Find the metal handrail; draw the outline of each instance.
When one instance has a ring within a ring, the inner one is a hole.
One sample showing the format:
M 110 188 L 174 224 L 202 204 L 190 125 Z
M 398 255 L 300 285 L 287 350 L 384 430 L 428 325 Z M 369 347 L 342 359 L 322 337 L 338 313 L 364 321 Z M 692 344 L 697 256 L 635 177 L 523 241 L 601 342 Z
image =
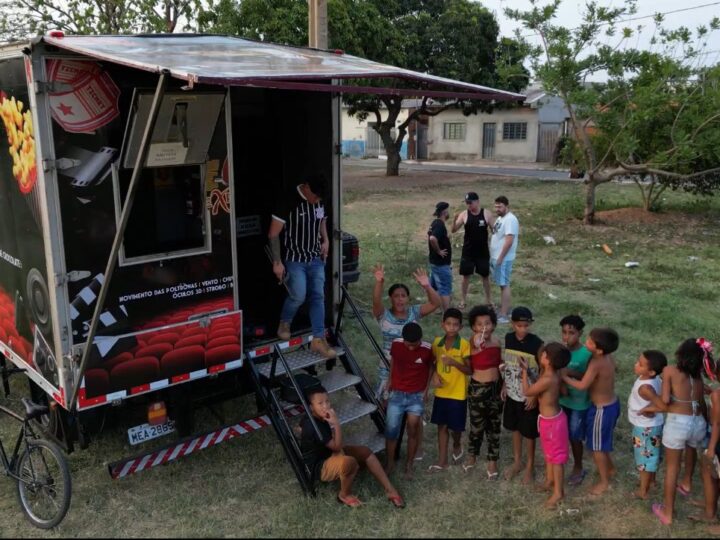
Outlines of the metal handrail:
M 339 332 L 340 324 L 342 319 L 343 309 L 343 304 L 347 302 L 367 337 L 370 341 L 375 351 L 381 359 L 387 370 L 391 368 L 384 352 L 371 332 L 364 320 L 359 310 L 352 299 L 346 286 L 344 283 L 341 287 L 342 295 L 336 327 L 336 336 Z

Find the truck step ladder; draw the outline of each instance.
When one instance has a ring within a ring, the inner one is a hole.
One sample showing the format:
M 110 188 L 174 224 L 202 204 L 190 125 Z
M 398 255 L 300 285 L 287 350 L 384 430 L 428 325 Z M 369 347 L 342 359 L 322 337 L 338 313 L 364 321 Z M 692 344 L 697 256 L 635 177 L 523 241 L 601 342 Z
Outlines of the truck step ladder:
M 287 377 L 298 394 L 300 387 L 295 376 L 302 370 L 309 371 L 315 375 L 331 396 L 332 403 L 344 428 L 343 435 L 348 444 L 366 445 L 376 452 L 383 450 L 385 445 L 383 434 L 385 423 L 385 416 L 369 384 L 348 347 L 339 336 L 335 336 L 337 363 L 309 350 L 310 335 L 304 335 L 263 348 L 256 349 L 253 354 L 248 354 L 248 363 L 258 394 L 267 407 L 267 414 L 304 492 L 314 496 L 316 492 L 316 487 L 310 471 L 304 462 L 299 439 L 295 432 L 301 421 L 310 415 L 304 396 L 300 395 L 300 404 L 289 403 L 282 399 L 279 381 Z M 289 416 L 283 412 L 295 406 L 303 412 L 294 416 Z

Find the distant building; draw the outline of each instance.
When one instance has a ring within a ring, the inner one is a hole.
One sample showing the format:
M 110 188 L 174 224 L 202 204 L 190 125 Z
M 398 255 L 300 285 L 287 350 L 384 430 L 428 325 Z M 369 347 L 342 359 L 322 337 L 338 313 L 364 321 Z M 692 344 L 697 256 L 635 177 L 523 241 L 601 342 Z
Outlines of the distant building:
M 427 155 L 430 160 L 479 160 L 535 162 L 552 162 L 558 138 L 567 132 L 568 114 L 563 102 L 559 97 L 547 94 L 543 90 L 530 87 L 524 93 L 527 97 L 521 107 L 504 109 L 498 108 L 489 114 L 481 112 L 475 115 L 464 116 L 461 110 L 450 109 L 428 119 Z
M 348 107 L 343 104 L 341 118 L 341 142 L 343 155 L 356 158 L 385 156 L 385 150 L 379 135 L 373 127 L 376 121 L 376 117 L 372 114 L 363 122 L 347 114 Z M 409 107 L 406 102 L 415 100 L 403 100 L 403 105 L 396 124 L 400 124 L 407 119 L 409 112 Z M 406 137 L 402 145 L 400 153 L 402 159 L 408 159 L 408 138 Z M 383 121 L 387 116 L 387 112 L 382 110 Z

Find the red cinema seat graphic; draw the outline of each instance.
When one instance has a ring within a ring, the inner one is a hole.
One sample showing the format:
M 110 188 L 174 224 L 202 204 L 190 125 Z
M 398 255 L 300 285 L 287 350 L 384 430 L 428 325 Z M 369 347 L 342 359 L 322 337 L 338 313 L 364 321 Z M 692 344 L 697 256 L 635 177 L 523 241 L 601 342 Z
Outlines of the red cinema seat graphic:
M 86 371 L 84 376 L 85 378 L 85 390 L 86 398 L 90 398 L 107 394 L 110 388 L 109 381 L 109 374 L 104 368 L 93 368 Z
M 220 346 L 229 345 L 239 345 L 239 340 L 237 336 L 228 335 L 212 339 L 208 341 L 206 345 L 206 349 L 212 349 Z
M 158 343 L 169 343 L 173 345 L 179 338 L 179 334 L 172 332 L 167 332 L 161 333 L 148 338 L 147 343 L 148 345 L 152 345 Z
M 195 335 L 206 335 L 208 331 L 207 329 L 200 326 L 193 326 L 183 329 L 181 334 L 181 338 L 189 337 Z
M 29 351 L 31 354 L 32 350 L 28 351 L 27 345 L 27 341 L 21 338 L 13 338 L 10 345 L 11 349 L 19 356 L 25 361 L 27 361 L 29 356 Z
M 135 356 L 139 358 L 142 357 L 154 357 L 158 359 L 162 358 L 162 356 L 173 349 L 173 345 L 169 343 L 157 343 L 152 345 L 148 345 L 142 348 L 135 353 Z
M 133 387 L 142 385 L 159 379 L 160 368 L 159 361 L 153 357 L 141 357 L 115 366 L 110 373 L 110 391 L 129 390 Z
M 113 367 L 122 363 L 133 360 L 134 356 L 131 352 L 123 352 L 113 357 L 102 363 L 102 367 L 106 370 L 111 371 Z
M 8 336 L 5 330 L 1 325 L 0 328 L 0 341 L 7 343 L 8 339 Z
M 174 376 L 188 373 L 204 368 L 205 349 L 201 346 L 195 345 L 176 349 L 165 354 L 160 361 L 160 365 L 162 378 L 170 378 Z
M 205 364 L 208 368 L 212 366 L 225 363 L 231 361 L 240 359 L 242 354 L 241 348 L 238 343 L 231 345 L 224 345 L 207 350 L 205 354 Z
M 183 337 L 175 343 L 175 349 L 184 348 L 182 347 L 197 345 L 204 347 L 207 339 L 205 334 L 197 334 L 186 337 Z
M 8 337 L 8 339 L 13 338 L 17 339 L 19 336 L 13 320 L 9 318 L 2 321 L 2 325 Z
M 233 336 L 237 337 L 239 332 L 233 327 L 221 327 L 221 328 L 214 330 L 212 328 L 208 335 L 208 340 L 212 340 L 216 338 L 228 336 Z

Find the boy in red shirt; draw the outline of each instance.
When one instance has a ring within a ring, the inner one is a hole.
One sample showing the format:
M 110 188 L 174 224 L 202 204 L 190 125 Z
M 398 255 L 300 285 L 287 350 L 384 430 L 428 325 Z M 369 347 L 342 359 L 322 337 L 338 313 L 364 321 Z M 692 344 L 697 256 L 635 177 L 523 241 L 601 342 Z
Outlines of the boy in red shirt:
M 390 350 L 390 376 L 388 380 L 389 396 L 386 412 L 386 427 L 385 431 L 386 443 L 387 471 L 390 475 L 395 469 L 395 454 L 403 416 L 407 413 L 407 454 L 405 472 L 406 478 L 412 478 L 414 458 L 420 441 L 420 427 L 424 410 L 424 404 L 427 400 L 429 383 L 433 361 L 432 349 L 429 343 L 422 341 L 422 328 L 416 323 L 407 323 L 402 330 L 402 339 L 393 340 Z

